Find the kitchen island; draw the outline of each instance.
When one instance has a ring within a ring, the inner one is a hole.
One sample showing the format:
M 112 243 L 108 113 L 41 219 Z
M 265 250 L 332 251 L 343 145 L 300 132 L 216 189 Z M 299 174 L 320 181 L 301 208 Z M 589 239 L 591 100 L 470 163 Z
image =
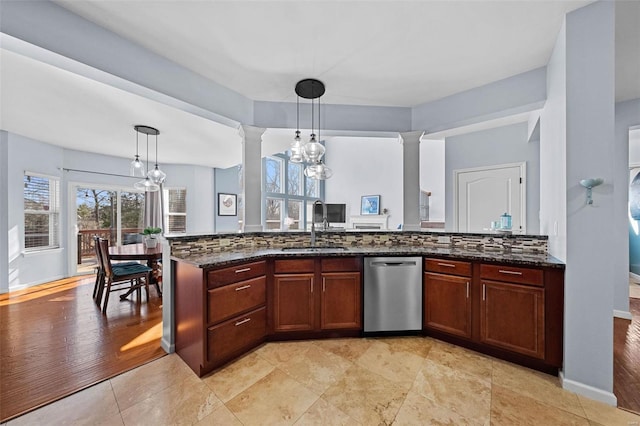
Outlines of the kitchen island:
M 564 282 L 564 264 L 546 253 L 546 237 L 414 232 L 320 232 L 316 247 L 308 247 L 308 233 L 263 233 L 179 237 L 169 238 L 173 276 L 176 351 L 199 376 L 204 375 L 267 340 L 275 340 L 362 336 L 362 264 L 365 256 L 420 256 L 423 260 L 423 334 L 476 350 L 494 356 L 554 374 L 562 364 L 562 330 Z

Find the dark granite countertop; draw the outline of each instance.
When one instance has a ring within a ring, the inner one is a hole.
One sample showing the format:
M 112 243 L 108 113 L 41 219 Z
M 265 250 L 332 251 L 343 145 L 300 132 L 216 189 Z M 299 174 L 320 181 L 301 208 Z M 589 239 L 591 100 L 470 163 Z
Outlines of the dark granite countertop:
M 201 268 L 219 267 L 242 261 L 252 261 L 275 257 L 281 258 L 286 257 L 290 258 L 313 257 L 321 256 L 326 257 L 373 256 L 435 256 L 443 258 L 489 262 L 496 262 L 520 265 L 527 265 L 541 267 L 565 268 L 565 264 L 558 259 L 548 254 L 537 254 L 517 252 L 470 250 L 472 249 L 443 248 L 400 246 L 370 246 L 339 248 L 323 248 L 319 246 L 315 250 L 271 248 L 267 249 L 257 249 L 253 248 L 228 250 L 224 252 L 192 255 L 182 257 L 172 256 L 173 260 L 185 262 Z

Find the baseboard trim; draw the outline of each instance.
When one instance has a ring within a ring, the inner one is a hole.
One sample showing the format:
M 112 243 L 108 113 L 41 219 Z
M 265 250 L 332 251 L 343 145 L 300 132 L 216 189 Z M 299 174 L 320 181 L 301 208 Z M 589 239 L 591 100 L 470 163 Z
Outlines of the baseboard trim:
M 615 310 L 614 309 L 613 314 L 615 318 L 619 318 L 627 320 L 632 320 L 632 316 L 630 312 L 626 311 Z
M 11 292 L 15 291 L 22 290 L 39 285 L 63 279 L 69 277 L 64 275 L 57 275 L 52 277 L 49 277 L 45 280 L 39 280 L 28 283 L 11 286 L 9 287 L 7 292 Z
M 617 397 L 612 392 L 608 392 L 579 382 L 567 379 L 564 376 L 563 371 L 560 371 L 559 376 L 562 387 L 565 389 L 578 394 L 604 403 L 616 407 L 617 405 Z
M 168 343 L 170 342 L 163 337 L 161 340 L 161 347 L 168 353 L 174 353 L 175 351 L 175 345 Z

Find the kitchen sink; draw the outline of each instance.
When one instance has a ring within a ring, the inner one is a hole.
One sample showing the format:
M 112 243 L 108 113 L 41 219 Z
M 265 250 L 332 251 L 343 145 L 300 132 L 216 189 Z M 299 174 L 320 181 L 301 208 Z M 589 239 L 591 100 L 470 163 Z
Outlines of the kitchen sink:
M 347 248 L 343 246 L 308 246 L 304 247 L 284 247 L 279 250 L 289 252 L 313 252 L 334 251 L 338 251 L 347 250 Z

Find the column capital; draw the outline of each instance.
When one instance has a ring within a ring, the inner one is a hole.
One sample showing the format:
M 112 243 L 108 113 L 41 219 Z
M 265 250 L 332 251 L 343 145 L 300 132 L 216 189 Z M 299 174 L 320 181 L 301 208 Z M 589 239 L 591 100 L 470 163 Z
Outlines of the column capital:
M 419 130 L 418 131 L 400 132 L 399 135 L 400 143 L 403 144 L 415 143 L 419 144 L 420 142 L 421 137 L 425 134 L 425 131 Z
M 260 142 L 263 134 L 266 130 L 266 128 L 251 126 L 253 125 L 241 124 L 238 128 L 238 132 L 242 140 L 242 143 L 245 143 L 247 141 L 251 141 L 255 142 L 256 141 Z

